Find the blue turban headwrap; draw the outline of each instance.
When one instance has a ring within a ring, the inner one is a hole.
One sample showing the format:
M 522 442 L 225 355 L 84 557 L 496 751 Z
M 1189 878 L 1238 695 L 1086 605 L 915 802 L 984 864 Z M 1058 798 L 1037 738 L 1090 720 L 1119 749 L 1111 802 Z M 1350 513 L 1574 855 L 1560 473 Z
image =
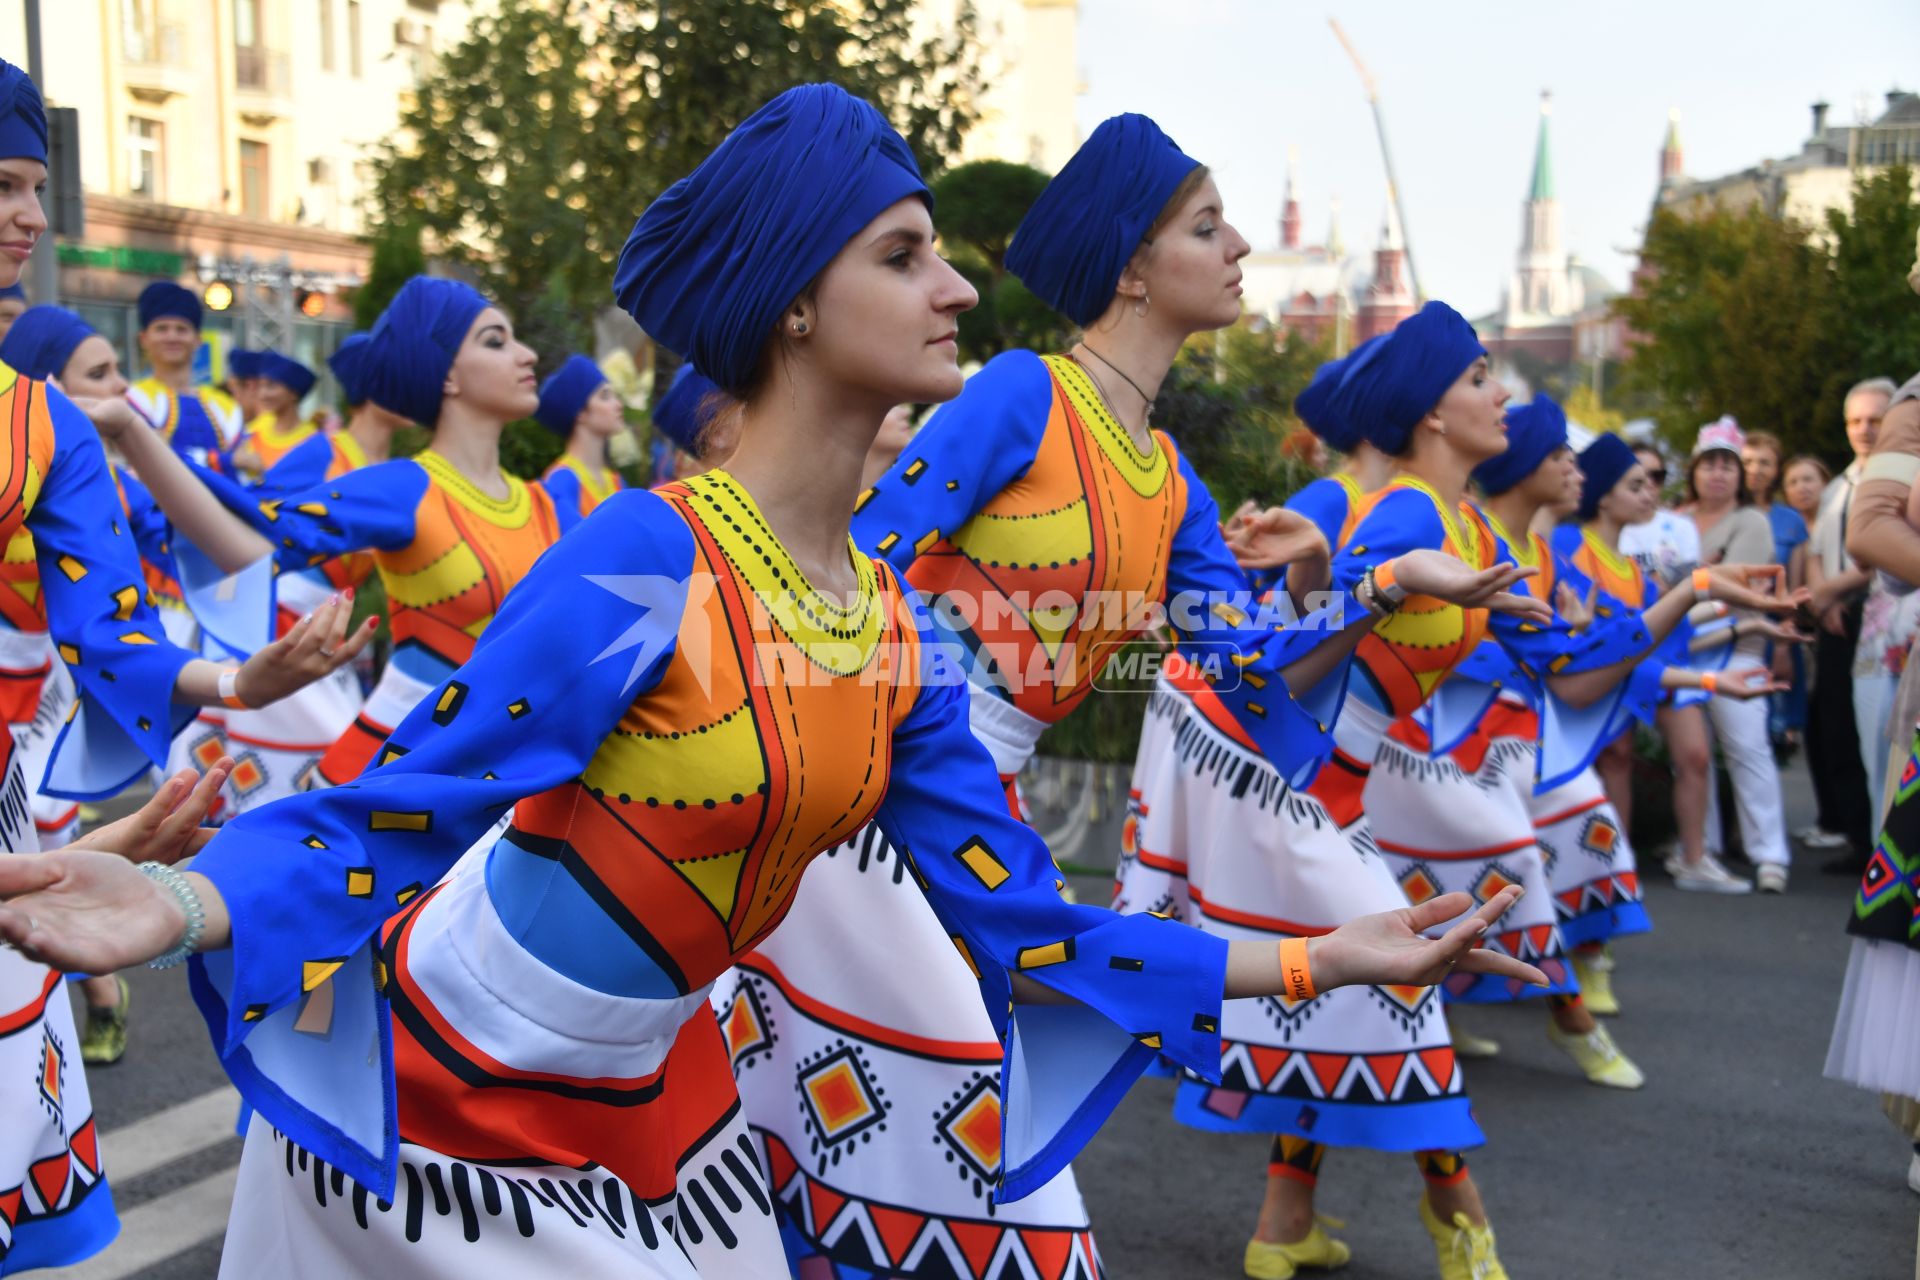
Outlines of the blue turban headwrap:
M 0 158 L 23 158 L 46 164 L 48 156 L 48 126 L 41 94 L 24 70 L 0 59 Z
M 573 354 L 540 385 L 538 406 L 534 418 L 548 429 L 563 436 L 570 434 L 574 423 L 597 388 L 609 380 L 597 364 L 585 355 Z
M 1638 457 L 1626 441 L 1611 433 L 1598 435 L 1577 458 L 1583 477 L 1579 514 L 1581 519 L 1592 519 L 1597 513 L 1599 503 L 1638 462 Z
M 183 319 L 197 330 L 201 328 L 203 315 L 200 300 L 193 292 L 175 283 L 167 281 L 156 281 L 147 285 L 139 296 L 137 308 L 140 327 L 144 329 L 159 319 L 173 317 Z
M 61 374 L 78 345 L 95 332 L 76 312 L 56 306 L 40 305 L 29 308 L 16 318 L 0 345 L 0 361 L 26 377 L 42 381 Z
M 1490 497 L 1512 490 L 1535 471 L 1555 450 L 1568 444 L 1567 418 L 1561 407 L 1542 392 L 1525 406 L 1508 410 L 1506 416 L 1508 445 L 1504 452 L 1483 462 L 1473 470 L 1473 478 Z
M 715 383 L 696 370 L 691 362 L 685 362 L 679 367 L 667 391 L 654 405 L 651 414 L 654 425 L 684 451 L 696 457 L 700 454 L 700 435 L 712 417 L 716 396 L 724 394 Z
M 904 141 L 875 108 L 834 85 L 808 84 L 785 91 L 739 125 L 691 174 L 677 182 L 641 214 L 622 250 L 615 273 L 615 297 L 651 337 L 694 362 L 720 386 L 738 394 L 747 387 L 780 314 L 864 225 L 904 197 L 919 197 L 931 207 L 932 198 Z
M 370 343 L 370 334 L 363 332 L 357 332 L 348 336 L 328 359 L 328 363 L 349 405 L 359 405 L 367 401 L 366 383 L 367 379 L 366 359 Z
M 260 377 L 260 357 L 262 353 L 254 350 L 237 347 L 228 352 L 226 363 L 231 376 L 247 379 Z
M 23 286 L 17 283 L 9 286 L 0 287 L 0 300 L 10 299 L 24 301 L 26 300 L 26 294 Z
M 1394 328 L 1380 343 L 1356 349 L 1333 395 L 1333 412 L 1354 425 L 1365 439 L 1388 454 L 1397 455 L 1406 450 L 1414 427 L 1432 411 L 1452 384 L 1474 361 L 1487 354 L 1470 324 L 1455 309 L 1435 300 Z
M 1371 349 L 1384 340 L 1384 335 L 1376 335 L 1343 357 L 1320 364 L 1308 387 L 1297 396 L 1294 405 L 1295 414 L 1329 447 L 1342 453 L 1351 453 L 1364 437 L 1344 413 L 1344 405 L 1336 394 L 1345 373 Z
M 254 353 L 254 372 L 251 376 L 278 382 L 290 389 L 297 399 L 303 399 L 317 382 L 317 375 L 312 369 L 300 362 L 273 350 L 269 349 Z
M 441 278 L 414 276 L 395 295 L 369 335 L 364 380 L 366 399 L 424 426 L 432 426 L 438 418 L 447 374 L 476 317 L 491 304 L 485 296 L 463 283 Z
M 1050 181 L 1021 222 L 1005 256 L 1006 266 L 1037 296 L 1082 328 L 1098 319 L 1112 301 L 1123 271 L 1182 181 L 1200 163 L 1187 155 L 1147 116 L 1128 113 L 1106 119 Z

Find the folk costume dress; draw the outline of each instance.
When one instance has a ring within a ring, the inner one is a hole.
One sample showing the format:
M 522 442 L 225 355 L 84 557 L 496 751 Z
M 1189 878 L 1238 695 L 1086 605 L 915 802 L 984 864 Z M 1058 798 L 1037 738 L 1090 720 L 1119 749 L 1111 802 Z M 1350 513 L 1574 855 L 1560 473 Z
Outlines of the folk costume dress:
M 251 448 L 262 470 L 262 478 L 293 451 L 315 438 L 326 435 L 314 421 L 298 419 L 291 428 L 282 431 L 274 414 L 260 414 L 248 424 L 245 433 L 245 441 Z
M 1219 707 L 1216 691 L 1190 676 L 1164 678 L 1149 703 L 1117 879 L 1116 910 L 1163 910 L 1229 940 L 1319 936 L 1362 914 L 1405 907 L 1409 899 L 1370 829 L 1369 782 L 1392 724 L 1424 705 L 1491 631 L 1503 644 L 1521 644 L 1518 620 L 1411 596 L 1359 644 L 1333 731 L 1334 751 L 1315 776 L 1280 771 Z M 1183 1075 L 1175 1100 L 1175 1119 L 1204 1130 L 1285 1134 L 1323 1144 L 1395 1151 L 1456 1150 L 1481 1144 L 1436 988 L 1353 986 L 1294 1003 L 1279 996 L 1226 1002 L 1221 1082 Z M 1349 591 L 1368 567 L 1417 548 L 1438 548 L 1485 569 L 1507 557 L 1506 549 L 1470 503 L 1448 512 L 1429 486 L 1405 476 L 1355 501 L 1351 477 L 1310 484 L 1295 501 L 1339 545 L 1332 586 Z M 1569 672 L 1600 664 L 1601 650 L 1562 636 L 1554 662 Z M 1472 724 L 1470 714 L 1441 722 Z
M 826 853 L 803 885 L 786 925 L 744 959 L 716 996 L 749 1122 L 764 1140 L 793 1254 L 849 1276 L 917 1267 L 935 1238 L 961 1241 L 954 1275 L 1091 1276 L 1099 1272 L 1087 1217 L 1070 1172 L 995 1204 L 1018 1116 L 1003 1116 L 992 1006 L 980 1007 L 974 961 L 953 945 L 894 841 L 870 830 Z M 1070 358 L 1015 351 L 997 357 L 921 430 L 891 470 L 858 500 L 853 528 L 857 542 L 886 558 L 926 600 L 934 634 L 965 672 L 972 734 L 990 751 L 1007 792 L 1000 807 L 1019 814 L 1012 786 L 1042 730 L 1081 703 L 1109 658 L 1142 631 L 1147 607 L 1172 599 L 1175 625 L 1230 658 L 1240 678 L 1230 704 L 1281 758 L 1310 759 L 1325 741 L 1318 721 L 1290 698 L 1277 670 L 1320 636 L 1250 629 L 1251 598 L 1219 535 L 1216 504 L 1164 432 L 1143 453 L 1109 413 L 1087 373 Z
M 601 503 L 625 487 L 620 474 L 611 468 L 595 469 L 569 452 L 563 454 L 542 476 L 540 483 L 551 499 L 562 533 L 567 532 Z
M 32 535 L 22 527 L 7 541 L 0 563 L 0 706 L 20 758 L 39 846 L 56 847 L 69 843 L 78 833 L 79 803 L 46 795 L 39 790 L 57 735 L 74 698 L 72 678 L 57 659 L 48 629 Z
M 169 705 L 179 671 L 192 655 L 166 644 L 158 619 L 144 604 L 141 568 L 127 523 L 111 514 L 119 509 L 101 443 L 83 414 L 59 393 L 0 364 L 0 429 L 6 433 L 0 464 L 0 537 L 31 530 L 48 630 L 77 690 L 77 702 L 58 734 L 44 788 L 72 800 L 113 795 L 165 756 L 170 734 L 191 709 Z M 78 1261 L 105 1246 L 118 1230 L 104 1176 L 98 1136 L 69 1005 L 56 973 L 7 947 L 0 950 L 0 1131 L 0 1274 Z M 0 738 L 5 758 L 5 789 L 0 792 L 0 855 L 38 848 L 20 752 L 10 734 Z
M 656 492 L 620 494 L 540 561 L 507 600 L 471 654 L 395 731 L 383 762 L 352 786 L 304 794 L 240 816 L 197 860 L 230 907 L 234 948 L 194 959 L 193 986 L 224 1064 L 254 1109 L 223 1261 L 228 1275 L 554 1274 L 743 1278 L 788 1274 L 758 1153 L 742 1117 L 708 988 L 781 921 L 813 856 L 875 820 L 901 850 L 957 954 L 970 956 L 1005 1064 L 1006 1198 L 1022 1197 L 1055 1176 L 1156 1052 L 1203 1072 L 1214 1064 L 1226 947 L 1179 924 L 1065 904 L 1041 840 L 1007 813 L 990 757 L 968 731 L 964 685 L 922 677 L 942 657 L 893 572 L 848 547 L 860 589 L 848 605 L 815 592 L 733 479 L 721 470 Z M 870 1132 L 932 1123 L 847 1066 L 823 1097 Z M 474 871 L 439 883 L 456 857 L 513 805 L 512 824 Z M 1012 1008 L 1008 972 L 1023 971 L 1076 1003 Z M 922 1246 L 964 1260 L 981 1243 L 933 1223 Z M 899 1222 L 876 1216 L 862 1230 L 893 1233 Z

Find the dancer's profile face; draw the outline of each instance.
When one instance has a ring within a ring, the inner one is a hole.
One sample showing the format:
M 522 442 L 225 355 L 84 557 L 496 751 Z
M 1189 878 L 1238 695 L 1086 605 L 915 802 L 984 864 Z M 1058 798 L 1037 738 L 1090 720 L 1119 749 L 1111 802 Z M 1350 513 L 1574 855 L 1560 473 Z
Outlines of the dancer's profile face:
M 109 399 L 124 396 L 129 385 L 120 369 L 114 347 L 104 338 L 94 333 L 77 345 L 59 376 L 60 385 L 71 396 L 80 398 Z
M 623 407 L 619 394 L 610 383 L 602 382 L 591 395 L 576 420 L 576 426 L 584 428 L 593 436 L 607 438 L 617 435 L 625 426 Z
M 537 381 L 534 375 L 536 356 L 531 349 L 515 340 L 510 320 L 499 308 L 488 306 L 475 319 L 453 361 L 446 383 L 447 394 L 458 396 L 472 408 L 505 422 L 531 416 L 538 405 Z
M 1191 333 L 1211 331 L 1235 323 L 1241 315 L 1242 273 L 1239 263 L 1250 251 L 1250 245 L 1224 217 L 1223 200 L 1211 176 L 1206 177 L 1142 247 L 1129 270 L 1145 288 L 1144 308 L 1150 318 L 1157 313 L 1163 321 Z M 1143 304 L 1137 299 L 1133 304 L 1138 310 Z
M 1483 355 L 1465 370 L 1448 389 L 1427 419 L 1429 423 L 1437 418 L 1451 447 L 1465 457 L 1477 462 L 1497 455 L 1507 448 L 1505 410 L 1510 394 L 1501 382 L 1491 375 L 1487 359 Z
M 1656 515 L 1658 491 L 1643 465 L 1635 463 L 1600 501 L 1600 511 L 1622 526 L 1646 523 Z
M 962 384 L 957 351 L 957 318 L 978 303 L 977 291 L 935 251 L 933 220 L 921 199 L 910 197 L 895 203 L 855 234 L 820 276 L 811 296 L 800 299 L 782 315 L 780 341 L 804 353 L 828 382 L 888 406 L 904 402 L 940 402 L 958 396 Z
M 1581 492 L 1581 475 L 1573 452 L 1570 447 L 1563 445 L 1552 451 L 1525 481 L 1527 497 L 1558 514 L 1577 508 Z
M 39 198 L 49 175 L 46 165 L 30 158 L 0 159 L 0 288 L 16 284 L 39 236 L 46 230 L 48 223 Z

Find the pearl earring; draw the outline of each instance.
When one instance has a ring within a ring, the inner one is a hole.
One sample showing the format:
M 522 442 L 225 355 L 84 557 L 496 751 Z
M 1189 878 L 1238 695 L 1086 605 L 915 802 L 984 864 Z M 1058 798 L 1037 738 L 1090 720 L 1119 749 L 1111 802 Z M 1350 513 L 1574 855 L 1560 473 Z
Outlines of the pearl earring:
M 1144 290 L 1140 299 L 1135 308 L 1135 313 L 1137 317 L 1145 317 L 1150 307 L 1150 297 Z

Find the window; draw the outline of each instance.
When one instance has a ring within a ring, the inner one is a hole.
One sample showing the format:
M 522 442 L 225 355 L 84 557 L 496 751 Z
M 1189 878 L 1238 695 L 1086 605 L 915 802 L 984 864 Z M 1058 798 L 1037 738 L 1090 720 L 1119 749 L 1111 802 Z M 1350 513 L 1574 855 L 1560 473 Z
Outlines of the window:
M 154 61 L 157 53 L 155 20 L 152 0 L 121 0 L 122 39 L 124 55 L 130 61 L 142 63 Z
M 251 88 L 265 88 L 267 72 L 267 61 L 261 29 L 260 0 L 233 0 L 233 22 L 236 80 L 239 85 Z
M 239 153 L 241 180 L 241 215 L 262 220 L 269 218 L 269 149 L 266 143 L 244 139 L 239 142 Z
M 346 0 L 348 53 L 349 73 L 355 79 L 361 78 L 363 73 L 362 54 L 362 7 L 361 0 Z
M 128 119 L 126 150 L 128 165 L 128 193 L 134 197 L 151 200 L 162 200 L 162 149 L 163 127 L 160 122 L 136 116 Z
M 335 70 L 334 0 L 318 0 L 319 14 L 319 44 L 320 64 L 323 71 L 331 72 Z

